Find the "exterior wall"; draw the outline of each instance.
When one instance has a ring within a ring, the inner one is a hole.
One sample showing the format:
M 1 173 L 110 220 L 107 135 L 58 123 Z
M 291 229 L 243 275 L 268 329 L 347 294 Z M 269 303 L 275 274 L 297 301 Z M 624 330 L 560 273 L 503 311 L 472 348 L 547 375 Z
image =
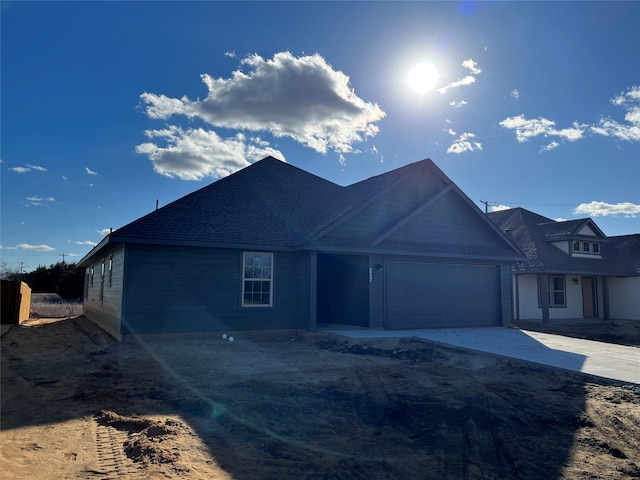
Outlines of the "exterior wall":
M 124 333 L 161 333 L 277 329 L 302 329 L 306 327 L 308 311 L 307 252 L 274 252 L 273 307 L 241 307 L 242 275 L 242 250 L 197 248 L 129 245 L 127 251 L 127 270 L 126 301 L 124 307 Z
M 640 277 L 608 277 L 609 288 L 610 318 L 615 319 L 640 320 Z
M 558 242 L 551 242 L 551 244 L 562 251 L 567 254 L 570 254 L 569 245 L 570 242 L 566 241 L 560 241 Z
M 582 276 L 578 275 L 564 275 L 565 279 L 566 298 L 567 307 L 549 307 L 549 319 L 578 319 L 584 317 L 582 285 Z M 518 297 L 519 319 L 524 320 L 542 320 L 542 308 L 538 306 L 538 283 L 536 274 L 518 275 Z M 596 283 L 597 299 L 597 318 L 603 318 L 604 314 L 604 309 L 603 286 L 601 277 L 593 277 Z M 575 278 L 579 279 L 577 285 L 572 281 Z
M 86 268 L 85 280 L 84 315 L 99 325 L 105 330 L 117 338 L 121 338 L 121 321 L 123 297 L 125 254 L 125 247 L 123 246 L 102 257 L 95 259 L 95 262 Z M 110 278 L 109 265 L 110 259 L 112 260 Z M 102 263 L 104 259 L 104 276 L 102 272 Z M 91 271 L 93 267 L 93 283 L 91 277 Z
M 370 293 L 369 297 L 370 307 L 370 328 L 383 328 L 385 323 L 384 313 L 385 309 L 384 298 L 385 300 L 384 277 L 385 256 L 381 255 L 370 255 Z M 383 266 L 381 271 L 375 266 Z

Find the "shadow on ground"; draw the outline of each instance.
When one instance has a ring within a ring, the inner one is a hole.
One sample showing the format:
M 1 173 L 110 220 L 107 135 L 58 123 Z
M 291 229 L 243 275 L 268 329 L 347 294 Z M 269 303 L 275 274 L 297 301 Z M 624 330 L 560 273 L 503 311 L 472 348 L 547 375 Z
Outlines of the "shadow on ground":
M 217 466 L 233 479 L 381 479 L 414 478 L 464 479 L 483 478 L 518 479 L 554 479 L 575 471 L 599 474 L 610 468 L 624 478 L 640 472 L 633 442 L 626 437 L 638 435 L 619 426 L 618 440 L 596 437 L 591 430 L 602 429 L 601 420 L 585 406 L 587 394 L 612 395 L 609 402 L 638 401 L 637 395 L 615 387 L 586 384 L 581 377 L 529 365 L 412 341 L 346 341 L 332 335 L 310 333 L 255 336 L 244 334 L 232 344 L 215 334 L 192 337 L 126 338 L 122 344 L 114 341 L 86 318 L 81 317 L 33 327 L 13 327 L 2 337 L 2 432 L 27 426 L 52 426 L 73 418 L 92 417 L 106 426 L 126 431 L 130 438 L 122 448 L 129 459 L 142 469 L 155 462 L 168 478 L 189 478 L 194 465 L 181 465 L 180 430 L 175 425 L 141 421 L 139 417 L 167 415 L 188 423 L 206 445 Z M 591 463 L 581 463 L 582 453 Z

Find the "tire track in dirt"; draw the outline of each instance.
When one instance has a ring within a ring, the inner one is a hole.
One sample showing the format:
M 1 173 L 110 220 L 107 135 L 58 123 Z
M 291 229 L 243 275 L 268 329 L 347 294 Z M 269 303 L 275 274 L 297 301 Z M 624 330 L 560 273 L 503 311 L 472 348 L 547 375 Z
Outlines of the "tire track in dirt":
M 124 449 L 124 445 L 127 441 L 129 436 L 128 432 L 119 430 L 109 426 L 100 424 L 94 420 L 93 424 L 96 450 L 98 463 L 98 469 L 89 473 L 93 474 L 92 478 L 99 479 L 141 479 L 145 478 L 133 463 L 126 455 Z

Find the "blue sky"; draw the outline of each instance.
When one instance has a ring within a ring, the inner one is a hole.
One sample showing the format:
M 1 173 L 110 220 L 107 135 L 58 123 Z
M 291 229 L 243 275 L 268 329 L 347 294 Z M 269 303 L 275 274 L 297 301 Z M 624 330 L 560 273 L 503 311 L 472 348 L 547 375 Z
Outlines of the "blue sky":
M 556 220 L 591 216 L 609 236 L 640 232 L 640 44 L 636 27 L 640 21 L 640 2 L 282 2 L 42 2 L 1 2 L 1 256 L 4 263 L 27 271 L 62 260 L 78 261 L 107 233 L 163 205 L 271 154 L 340 185 L 346 185 L 429 157 L 474 201 L 487 200 L 491 209 L 521 206 Z M 408 84 L 409 71 L 423 62 L 438 72 L 429 91 L 416 91 Z

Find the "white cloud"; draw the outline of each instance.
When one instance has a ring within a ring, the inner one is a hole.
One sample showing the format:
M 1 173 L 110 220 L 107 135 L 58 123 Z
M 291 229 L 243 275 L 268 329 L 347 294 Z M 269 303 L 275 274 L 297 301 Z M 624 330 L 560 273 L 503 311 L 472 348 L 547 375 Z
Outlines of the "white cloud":
M 608 117 L 600 119 L 597 124 L 592 125 L 573 123 L 572 127 L 561 129 L 555 129 L 555 122 L 542 117 L 534 119 L 528 119 L 523 115 L 507 118 L 500 122 L 501 126 L 508 129 L 515 130 L 517 142 L 523 142 L 538 135 L 549 136 L 556 136 L 569 141 L 573 141 L 583 138 L 586 132 L 604 136 L 617 138 L 621 140 L 632 142 L 640 142 L 640 86 L 632 86 L 625 92 L 609 100 L 613 105 L 620 106 L 626 109 L 624 120 L 628 123 L 623 123 Z M 553 145 L 552 149 L 557 146 L 553 142 L 547 146 Z M 544 148 L 540 151 L 548 150 L 550 148 Z
M 555 141 L 552 141 L 547 145 L 543 147 L 540 151 L 550 151 L 558 147 L 559 145 L 559 143 Z
M 165 119 L 177 115 L 203 120 L 213 127 L 256 132 L 266 132 L 275 137 L 287 137 L 321 153 L 331 150 L 341 153 L 354 152 L 353 145 L 377 134 L 379 130 L 376 123 L 386 115 L 378 105 L 361 100 L 349 85 L 349 77 L 333 68 L 319 55 L 295 57 L 289 52 L 275 53 L 272 59 L 265 59 L 256 54 L 241 60 L 240 69 L 233 72 L 230 78 L 214 78 L 207 74 L 200 75 L 208 90 L 205 100 L 191 100 L 186 97 L 174 98 L 147 92 L 140 96 L 145 111 L 151 119 Z M 218 164 L 217 159 L 210 157 L 202 168 L 196 165 L 198 158 L 187 154 L 184 162 L 187 167 L 184 173 L 180 169 L 181 142 L 176 135 L 211 135 L 218 146 L 239 142 L 238 138 L 222 139 L 213 131 L 197 130 L 183 130 L 177 126 L 171 126 L 170 138 L 173 145 L 171 164 L 175 167 L 167 170 L 171 175 L 186 178 L 199 178 L 204 175 L 216 175 L 218 170 L 227 173 L 248 162 L 249 157 L 238 159 L 235 155 L 243 150 L 252 151 L 251 146 L 233 148 L 233 161 L 229 164 L 229 155 Z M 137 152 L 155 156 L 154 167 L 158 171 L 158 147 L 151 144 L 138 145 Z
M 503 128 L 515 130 L 517 142 L 524 142 L 534 137 L 541 135 L 546 137 L 551 136 L 556 136 L 569 141 L 574 141 L 583 137 L 586 126 L 574 123 L 572 128 L 567 128 L 559 130 L 555 128 L 555 122 L 541 117 L 534 119 L 527 119 L 523 114 L 515 117 L 509 117 L 499 123 Z
M 464 100 L 462 100 L 458 102 L 454 101 L 450 102 L 449 105 L 455 108 L 459 108 L 465 105 L 467 105 L 468 102 Z
M 158 130 L 148 130 L 144 133 L 151 139 L 160 138 L 165 141 L 166 146 L 162 147 L 150 142 L 141 144 L 136 147 L 136 152 L 148 155 L 157 173 L 170 177 L 175 177 L 185 180 L 198 180 L 208 176 L 219 178 L 224 177 L 266 156 L 272 156 L 284 160 L 284 155 L 279 151 L 268 147 L 266 143 L 259 138 L 248 138 L 243 134 L 239 133 L 234 138 L 222 139 L 213 131 L 200 128 L 184 130 L 176 125 L 167 128 Z
M 438 89 L 438 92 L 443 93 L 444 93 L 449 89 L 472 84 L 475 83 L 475 77 L 469 75 L 457 81 L 451 83 L 445 86 Z
M 606 202 L 593 201 L 589 203 L 582 203 L 575 208 L 573 212 L 575 214 L 585 214 L 592 217 L 598 216 L 621 215 L 629 217 L 635 217 L 636 215 L 640 215 L 640 205 L 629 202 L 623 202 L 615 204 L 606 203 Z
M 47 206 L 51 203 L 55 203 L 55 198 L 53 197 L 30 196 L 25 199 L 28 201 L 28 205 L 35 206 Z
M 88 167 L 85 167 L 85 172 L 89 175 L 98 175 L 98 173 L 92 170 Z
M 97 231 L 100 235 L 105 236 L 111 233 L 111 228 L 105 228 Z
M 467 75 L 461 79 L 453 82 L 436 90 L 443 94 L 448 90 L 452 88 L 456 88 L 462 86 L 470 85 L 475 83 L 476 79 L 474 75 L 479 75 L 482 71 L 477 65 L 477 62 L 471 59 L 467 59 L 462 62 L 462 66 L 468 69 L 473 75 Z M 453 105 L 456 106 L 463 106 L 461 105 Z
M 470 151 L 478 150 L 482 150 L 482 146 L 481 143 L 472 140 L 476 136 L 472 133 L 462 133 L 458 139 L 448 148 L 446 153 L 458 154 Z
M 563 222 L 568 220 L 562 217 L 558 217 L 554 219 L 553 220 L 557 222 Z
M 371 153 L 377 156 L 380 162 L 380 163 L 384 163 L 384 157 L 380 151 L 379 151 L 375 145 L 371 148 Z
M 513 89 L 510 93 L 510 96 L 515 99 L 518 99 L 520 95 L 518 90 L 517 89 Z
M 72 242 L 78 245 L 85 245 L 92 246 L 92 247 L 97 245 L 97 243 L 92 241 L 87 240 L 85 241 L 78 241 Z
M 513 208 L 507 205 L 493 205 L 489 208 L 491 212 L 501 211 L 510 209 Z
M 224 56 L 228 58 L 237 58 L 236 52 L 234 51 L 228 51 L 224 53 Z
M 447 131 L 448 134 L 451 135 L 455 136 L 456 134 L 456 132 L 451 128 L 450 127 Z
M 477 75 L 483 71 L 477 67 L 477 62 L 471 59 L 469 59 L 462 62 L 462 66 L 470 70 L 473 74 Z
M 21 244 L 16 245 L 16 249 L 28 250 L 35 251 L 41 251 L 46 252 L 55 250 L 55 248 L 43 244 L 41 245 L 33 245 L 25 243 L 21 243 Z
M 44 172 L 48 171 L 47 168 L 37 165 L 30 165 L 28 164 L 25 166 L 12 167 L 8 169 L 17 173 L 24 173 L 32 171 L 39 171 Z

